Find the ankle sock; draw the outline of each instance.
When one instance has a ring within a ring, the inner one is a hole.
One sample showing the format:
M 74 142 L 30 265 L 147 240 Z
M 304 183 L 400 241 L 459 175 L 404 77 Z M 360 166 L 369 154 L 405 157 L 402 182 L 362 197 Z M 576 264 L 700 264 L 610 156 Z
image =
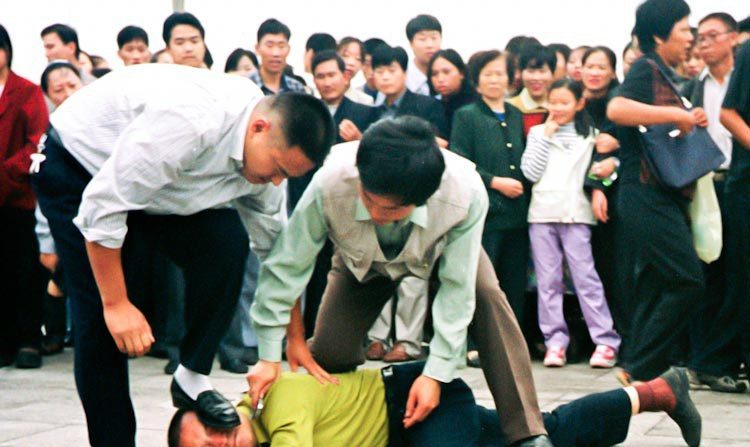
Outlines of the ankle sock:
M 676 405 L 676 396 L 667 381 L 662 378 L 657 378 L 647 382 L 638 384 L 634 386 L 640 402 L 640 412 L 655 412 L 664 411 L 668 413 L 674 410 Z
M 180 364 L 175 372 L 173 377 L 182 389 L 191 399 L 196 400 L 199 394 L 213 389 L 207 375 L 201 374 L 188 369 L 181 364 Z

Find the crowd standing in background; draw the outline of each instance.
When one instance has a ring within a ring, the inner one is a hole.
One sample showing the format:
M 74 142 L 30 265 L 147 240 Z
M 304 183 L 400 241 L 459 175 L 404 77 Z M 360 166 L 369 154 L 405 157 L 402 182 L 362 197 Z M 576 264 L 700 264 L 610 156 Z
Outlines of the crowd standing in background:
M 586 357 L 593 368 L 614 368 L 624 386 L 657 380 L 674 365 L 685 366 L 690 388 L 732 393 L 747 392 L 750 349 L 750 23 L 719 11 L 695 20 L 683 0 L 648 0 L 638 7 L 632 36 L 622 36 L 623 50 L 596 45 L 543 44 L 532 36 L 515 36 L 500 51 L 492 42 L 466 59 L 443 45 L 440 19 L 422 13 L 405 24 L 408 50 L 370 36 L 332 36 L 322 30 L 306 39 L 304 58 L 295 68 L 288 62 L 293 30 L 273 17 L 259 25 L 255 42 L 244 42 L 226 58 L 223 75 L 209 70 L 214 63 L 200 19 L 187 12 L 172 13 L 163 24 L 164 48 L 156 51 L 142 27 L 127 25 L 112 40 L 125 67 L 112 70 L 105 59 L 82 50 L 74 27 L 54 23 L 39 32 L 47 68 L 32 82 L 14 74 L 12 38 L 0 24 L 0 320 L 0 367 L 41 368 L 44 356 L 75 348 L 75 376 L 93 445 L 134 445 L 135 422 L 127 381 L 127 355 L 165 358 L 176 407 L 197 411 L 202 424 L 223 429 L 245 422 L 207 380 L 215 355 L 222 369 L 247 376 L 254 406 L 277 378 L 286 326 L 291 367 L 303 366 L 320 382 L 339 380 L 329 374 L 352 370 L 366 359 L 397 363 L 426 358 L 423 375 L 408 384 L 415 396 L 411 425 L 427 417 L 437 384 L 451 383 L 460 364 L 483 368 L 499 413 L 491 417 L 510 445 L 549 445 L 529 369 L 532 358 L 554 369 Z M 690 209 L 697 185 L 668 188 L 649 162 L 643 128 L 669 123 L 684 133 L 704 127 L 725 159 L 709 176 L 721 218 L 712 228 L 695 228 Z M 695 249 L 696 232 L 722 230 L 720 256 L 706 261 Z M 299 147 L 298 159 L 277 155 L 285 147 Z M 115 433 L 106 422 L 113 418 L 123 421 Z M 617 78 L 618 58 L 626 77 Z

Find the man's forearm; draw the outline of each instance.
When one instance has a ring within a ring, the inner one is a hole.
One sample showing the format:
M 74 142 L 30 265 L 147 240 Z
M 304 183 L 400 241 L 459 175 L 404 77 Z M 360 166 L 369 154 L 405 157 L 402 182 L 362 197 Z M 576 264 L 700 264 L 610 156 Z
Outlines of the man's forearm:
M 91 267 L 101 296 L 103 307 L 119 304 L 123 301 L 127 301 L 127 294 L 121 259 L 121 249 L 113 249 L 105 247 L 95 242 L 86 241 L 86 247 Z
M 670 106 L 659 106 L 641 103 L 633 100 L 622 97 L 615 97 L 609 103 L 607 109 L 607 118 L 616 124 L 623 126 L 653 125 L 673 123 L 679 120 L 680 114 L 686 112 L 678 107 Z
M 290 322 L 287 328 L 287 338 L 289 342 L 301 341 L 304 342 L 305 338 L 305 331 L 301 308 L 301 301 L 299 298 L 292 309 L 290 317 Z

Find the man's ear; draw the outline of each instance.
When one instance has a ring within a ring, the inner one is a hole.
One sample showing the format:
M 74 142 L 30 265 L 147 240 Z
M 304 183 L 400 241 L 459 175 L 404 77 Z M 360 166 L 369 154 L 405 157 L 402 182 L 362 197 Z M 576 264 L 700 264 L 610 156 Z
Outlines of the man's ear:
M 271 127 L 270 121 L 264 118 L 258 118 L 253 120 L 250 125 L 253 132 L 255 133 L 259 133 L 264 131 L 268 131 Z

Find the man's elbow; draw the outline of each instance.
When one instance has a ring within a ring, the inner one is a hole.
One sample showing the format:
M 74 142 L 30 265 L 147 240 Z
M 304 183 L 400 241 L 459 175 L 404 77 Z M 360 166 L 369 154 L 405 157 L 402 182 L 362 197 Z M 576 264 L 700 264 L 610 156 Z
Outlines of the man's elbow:
M 726 128 L 731 128 L 733 123 L 734 114 L 734 110 L 725 108 L 722 108 L 720 112 L 720 123 Z
M 616 124 L 622 124 L 622 119 L 624 115 L 624 106 L 622 98 L 613 98 L 608 104 L 606 114 L 609 120 Z

